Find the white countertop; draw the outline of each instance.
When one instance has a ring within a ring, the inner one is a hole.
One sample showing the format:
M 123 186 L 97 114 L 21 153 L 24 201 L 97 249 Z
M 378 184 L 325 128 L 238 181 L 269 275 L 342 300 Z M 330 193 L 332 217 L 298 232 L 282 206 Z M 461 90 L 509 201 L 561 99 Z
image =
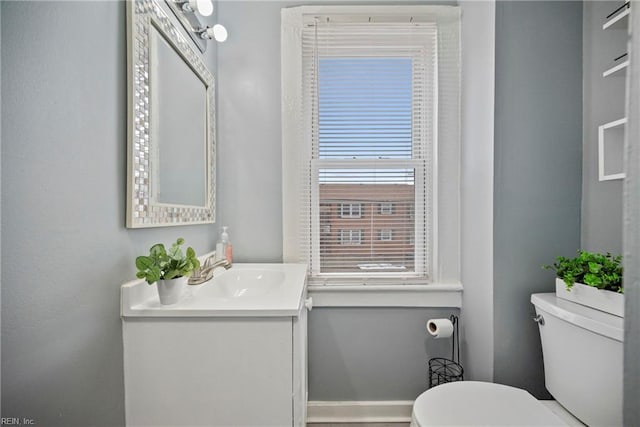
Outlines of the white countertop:
M 155 283 L 149 286 L 144 280 L 136 280 L 121 285 L 121 314 L 122 318 L 133 317 L 254 317 L 297 316 L 306 296 L 306 264 L 234 264 L 228 271 L 221 268 L 216 269 L 213 279 L 200 285 L 187 285 L 182 297 L 178 303 L 170 305 L 160 305 Z

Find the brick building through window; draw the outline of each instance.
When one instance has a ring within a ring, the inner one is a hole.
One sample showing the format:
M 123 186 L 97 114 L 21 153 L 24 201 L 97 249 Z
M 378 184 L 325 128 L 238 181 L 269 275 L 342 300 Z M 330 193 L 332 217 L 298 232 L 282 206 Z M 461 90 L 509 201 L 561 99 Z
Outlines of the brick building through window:
M 414 271 L 414 238 L 415 233 L 414 204 L 414 185 L 400 184 L 321 184 L 319 185 L 320 211 L 320 253 L 321 265 L 331 271 L 346 272 L 379 271 Z M 348 198 L 340 198 L 340 195 L 348 195 Z M 349 206 L 348 213 L 345 206 Z

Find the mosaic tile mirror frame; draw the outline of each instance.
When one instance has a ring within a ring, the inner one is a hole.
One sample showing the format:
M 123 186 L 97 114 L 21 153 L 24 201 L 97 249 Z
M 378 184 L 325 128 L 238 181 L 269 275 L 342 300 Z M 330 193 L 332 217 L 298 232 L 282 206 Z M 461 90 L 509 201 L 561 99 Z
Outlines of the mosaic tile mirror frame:
M 213 76 L 175 18 L 155 0 L 135 0 L 127 2 L 128 104 L 127 202 L 126 227 L 134 228 L 170 226 L 211 223 L 215 222 L 215 82 Z

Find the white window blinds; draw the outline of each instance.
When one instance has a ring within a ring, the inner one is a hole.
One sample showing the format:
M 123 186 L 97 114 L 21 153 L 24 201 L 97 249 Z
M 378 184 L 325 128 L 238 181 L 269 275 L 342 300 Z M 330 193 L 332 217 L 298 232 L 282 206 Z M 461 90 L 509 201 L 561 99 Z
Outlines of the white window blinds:
M 308 208 L 301 211 L 302 223 L 307 225 L 309 238 L 302 241 L 301 249 L 314 277 L 349 276 L 375 277 L 393 273 L 412 276 L 429 277 L 432 221 L 432 163 L 435 134 L 437 33 L 435 23 L 412 23 L 410 17 L 396 19 L 392 22 L 356 22 L 339 22 L 345 18 L 314 17 L 309 19 L 302 32 L 303 84 L 307 142 L 311 147 L 311 157 L 308 162 L 309 186 L 300 196 L 308 199 Z M 379 206 L 393 204 L 395 210 L 382 213 Z
M 365 283 L 398 283 L 396 278 L 432 281 L 437 279 L 438 253 L 438 162 L 441 142 L 448 159 L 444 166 L 456 185 L 459 130 L 459 12 L 453 7 L 372 7 L 380 12 L 370 16 L 370 7 L 328 7 L 337 13 L 320 13 L 322 6 L 283 11 L 283 180 L 284 260 L 308 263 L 312 283 L 340 284 Z M 457 190 L 444 201 L 442 212 L 456 214 Z M 452 231 L 456 216 L 445 221 L 444 235 Z M 399 13 L 400 9 L 412 11 L 406 15 Z M 297 20 L 299 27 L 289 26 Z

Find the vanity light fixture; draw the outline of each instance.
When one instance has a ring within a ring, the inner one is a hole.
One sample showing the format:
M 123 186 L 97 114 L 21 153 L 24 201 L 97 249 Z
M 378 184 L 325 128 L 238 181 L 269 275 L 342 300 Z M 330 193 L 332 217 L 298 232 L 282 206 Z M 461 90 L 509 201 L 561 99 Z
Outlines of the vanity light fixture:
M 190 12 L 194 13 L 196 12 L 201 15 L 207 17 L 205 16 L 210 16 L 213 12 L 214 8 L 212 0 L 189 0 L 182 3 L 182 10 L 186 12 Z
M 207 40 L 213 38 L 219 41 L 221 40 L 212 33 L 210 37 L 205 37 L 200 34 L 209 28 L 209 25 L 204 25 L 200 22 L 200 18 L 213 15 L 213 0 L 164 0 L 178 20 L 182 25 L 200 51 L 204 53 L 207 49 Z M 226 39 L 226 30 L 220 25 L 223 29 L 225 35 L 223 39 Z M 215 24 L 213 28 L 218 27 Z
M 193 41 L 203 53 L 206 51 L 207 41 L 213 39 L 219 42 L 225 41 L 228 35 L 227 31 L 223 25 L 217 24 L 212 27 L 201 24 L 200 17 L 207 17 L 212 15 L 214 11 L 213 0 L 165 0 L 171 10 L 183 26 Z
M 217 24 L 212 27 L 208 27 L 208 26 L 204 29 L 199 31 L 199 34 L 202 39 L 214 39 L 219 42 L 223 42 L 228 38 L 228 33 L 225 27 L 221 24 Z

